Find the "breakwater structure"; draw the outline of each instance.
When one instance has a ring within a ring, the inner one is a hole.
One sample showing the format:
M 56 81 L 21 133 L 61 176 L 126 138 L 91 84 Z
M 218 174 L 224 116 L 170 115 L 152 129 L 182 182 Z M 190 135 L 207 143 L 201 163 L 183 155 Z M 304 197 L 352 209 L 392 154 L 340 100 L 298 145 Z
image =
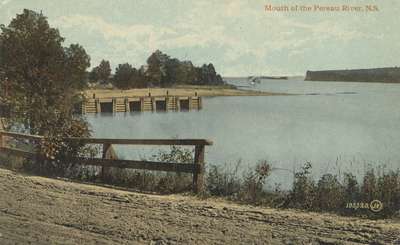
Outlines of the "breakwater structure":
M 200 110 L 202 107 L 202 98 L 198 96 L 147 96 L 143 97 L 124 97 L 102 98 L 85 98 L 81 105 L 79 109 L 80 113 L 84 114 L 97 113 L 107 113 L 130 112 L 143 112 L 147 111 L 151 112 L 158 111 L 183 111 Z

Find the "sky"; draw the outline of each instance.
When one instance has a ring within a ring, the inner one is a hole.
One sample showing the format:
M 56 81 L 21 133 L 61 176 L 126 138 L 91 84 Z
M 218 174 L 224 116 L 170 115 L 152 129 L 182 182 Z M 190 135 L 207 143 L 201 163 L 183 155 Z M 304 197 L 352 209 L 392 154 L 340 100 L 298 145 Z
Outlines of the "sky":
M 137 67 L 145 63 L 148 56 L 157 49 L 181 60 L 190 60 L 196 65 L 213 62 L 217 72 L 225 76 L 272 75 L 304 75 L 307 70 L 344 69 L 400 66 L 400 0 L 316 0 L 312 1 L 298 0 L 275 0 L 271 1 L 249 0 L 84 0 L 0 0 L 0 24 L 8 25 L 11 20 L 25 8 L 43 12 L 52 27 L 58 28 L 62 36 L 66 38 L 65 45 L 80 43 L 91 57 L 92 67 L 97 65 L 103 59 L 109 60 L 113 67 L 127 62 Z M 265 5 L 278 6 L 312 5 L 329 6 L 339 6 L 345 4 L 355 6 L 376 5 L 380 11 L 368 12 L 277 12 L 265 11 Z

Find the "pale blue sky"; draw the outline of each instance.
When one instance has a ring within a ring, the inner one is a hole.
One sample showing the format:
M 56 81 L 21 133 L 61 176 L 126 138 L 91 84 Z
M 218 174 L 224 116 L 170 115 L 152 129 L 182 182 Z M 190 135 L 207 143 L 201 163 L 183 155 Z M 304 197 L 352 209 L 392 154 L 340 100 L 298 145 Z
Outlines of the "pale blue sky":
M 330 1 L 316 0 L 312 1 L 296 0 L 265 1 L 257 0 L 196 0 L 113 0 L 0 0 L 0 23 L 8 24 L 12 18 L 26 8 L 38 11 L 42 10 L 53 27 L 57 27 L 66 39 L 66 43 L 81 43 L 91 56 L 92 65 L 97 65 L 101 59 L 109 59 L 113 67 L 120 63 L 128 62 L 136 66 L 143 64 L 152 51 L 159 49 L 174 57 L 191 60 L 197 65 L 212 62 L 220 73 L 226 76 L 249 75 L 303 75 L 306 70 L 361 68 L 396 66 L 400 65 L 400 0 L 338 0 Z M 264 4 L 283 5 L 300 5 L 304 4 L 335 5 L 347 4 L 363 6 L 367 4 L 377 4 L 380 12 L 370 13 L 269 13 L 264 11 Z

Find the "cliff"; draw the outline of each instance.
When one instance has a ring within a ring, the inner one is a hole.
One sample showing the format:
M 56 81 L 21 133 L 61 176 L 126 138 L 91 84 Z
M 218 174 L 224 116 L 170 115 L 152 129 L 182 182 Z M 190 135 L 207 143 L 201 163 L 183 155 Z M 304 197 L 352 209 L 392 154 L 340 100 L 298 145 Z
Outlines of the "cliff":
M 307 71 L 305 81 L 330 81 L 365 82 L 369 82 L 392 83 L 400 83 L 400 67 L 390 67 L 388 68 L 362 69 L 350 70 L 337 70 L 315 71 Z

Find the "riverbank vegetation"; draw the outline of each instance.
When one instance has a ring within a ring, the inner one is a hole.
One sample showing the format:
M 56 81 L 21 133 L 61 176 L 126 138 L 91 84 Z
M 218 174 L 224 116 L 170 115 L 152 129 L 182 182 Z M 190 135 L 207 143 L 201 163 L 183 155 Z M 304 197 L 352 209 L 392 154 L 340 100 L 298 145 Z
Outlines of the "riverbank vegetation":
M 267 182 L 271 187 L 269 176 L 275 171 L 274 167 L 264 160 L 254 164 L 252 168 L 246 167 L 240 160 L 236 164 L 214 165 L 207 165 L 205 177 L 206 184 L 204 192 L 200 194 L 200 198 L 218 197 L 237 203 L 286 209 L 287 208 L 319 212 L 331 212 L 349 216 L 356 216 L 372 218 L 379 218 L 400 217 L 400 170 L 385 170 L 377 168 L 370 168 L 360 179 L 350 173 L 343 173 L 339 176 L 331 173 L 324 174 L 318 178 L 312 175 L 312 163 L 306 163 L 297 171 L 293 172 L 293 181 L 290 189 L 283 189 L 277 184 L 272 188 L 266 186 Z M 40 164 L 30 161 L 20 161 L 18 165 L 16 159 L 1 158 L 0 164 L 5 167 L 47 176 L 59 176 L 82 181 L 117 186 L 143 192 L 166 194 L 190 192 L 192 185 L 192 178 L 190 174 L 157 172 L 152 171 L 112 168 L 107 170 L 107 175 L 102 174 L 101 167 L 91 166 L 82 166 L 71 163 L 57 166 L 64 166 L 63 170 L 52 168 L 52 161 Z M 151 157 L 151 160 L 180 163 L 193 162 L 193 152 L 179 147 L 172 147 L 169 151 L 161 151 Z M 379 207 L 372 207 L 374 200 L 378 200 Z
M 264 161 L 257 164 L 255 168 L 244 172 L 240 175 L 236 167 L 234 170 L 212 165 L 209 169 L 207 181 L 207 190 L 209 195 L 225 197 L 230 200 L 259 205 L 265 205 L 280 208 L 292 208 L 310 211 L 325 212 L 335 212 L 343 215 L 362 216 L 372 218 L 378 218 L 396 216 L 400 216 L 400 170 L 378 171 L 375 169 L 371 169 L 366 172 L 359 182 L 352 173 L 345 173 L 340 177 L 334 174 L 328 173 L 316 178 L 311 174 L 312 168 L 311 163 L 307 163 L 298 171 L 294 173 L 292 187 L 288 190 L 284 190 L 280 189 L 278 184 L 273 190 L 264 188 L 268 176 L 273 168 Z M 370 203 L 377 199 L 381 207 L 372 207 Z

